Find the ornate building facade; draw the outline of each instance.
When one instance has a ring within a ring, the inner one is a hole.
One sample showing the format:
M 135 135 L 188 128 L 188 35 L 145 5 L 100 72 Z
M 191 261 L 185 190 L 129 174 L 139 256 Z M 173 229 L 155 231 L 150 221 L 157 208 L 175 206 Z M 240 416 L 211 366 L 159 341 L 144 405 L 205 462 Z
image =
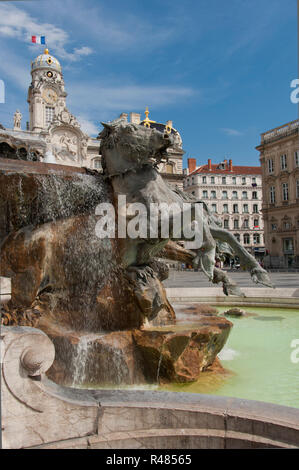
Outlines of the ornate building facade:
M 29 122 L 26 130 L 21 130 L 21 113 L 17 110 L 14 117 L 14 128 L 10 130 L 0 129 L 0 156 L 9 158 L 17 152 L 17 158 L 36 160 L 52 163 L 97 169 L 101 170 L 100 141 L 96 138 L 92 138 L 83 132 L 77 119 L 68 111 L 66 103 L 67 94 L 65 87 L 61 66 L 58 60 L 46 48 L 31 64 L 31 74 L 32 80 L 28 90 L 27 101 L 29 105 Z M 175 145 L 168 151 L 169 157 L 165 164 L 161 164 L 159 169 L 165 178 L 172 184 L 178 184 L 182 189 L 183 179 L 182 160 L 184 152 L 182 148 L 182 142 L 179 132 L 172 125 L 172 120 L 164 124 L 148 119 L 149 112 L 146 108 L 145 119 L 141 120 L 141 115 L 137 113 L 130 113 L 130 121 L 150 128 L 154 127 L 161 132 L 167 132 L 173 135 Z M 122 113 L 120 117 L 128 122 L 128 114 Z
M 261 168 L 253 166 L 237 166 L 233 165 L 232 160 L 225 160 L 218 164 L 213 164 L 210 158 L 208 164 L 196 167 L 196 159 L 188 159 L 188 169 L 187 174 L 184 179 L 184 190 L 197 198 L 205 202 L 211 211 L 216 213 L 221 220 L 224 228 L 232 232 L 241 244 L 252 254 L 259 258 L 263 258 L 265 252 L 264 245 L 264 238 L 262 212 L 262 181 Z
M 276 268 L 299 267 L 299 119 L 261 134 L 261 144 L 255 148 L 259 150 L 262 170 L 263 188 L 263 206 L 262 210 L 265 223 L 265 242 L 267 253 L 265 260 L 265 266 Z

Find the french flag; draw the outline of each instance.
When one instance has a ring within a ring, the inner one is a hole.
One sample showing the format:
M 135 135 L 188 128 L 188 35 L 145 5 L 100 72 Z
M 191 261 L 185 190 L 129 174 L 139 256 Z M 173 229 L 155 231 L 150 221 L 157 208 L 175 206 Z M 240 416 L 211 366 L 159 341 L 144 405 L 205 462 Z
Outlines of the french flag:
M 39 44 L 46 44 L 45 36 L 32 36 L 32 43 Z

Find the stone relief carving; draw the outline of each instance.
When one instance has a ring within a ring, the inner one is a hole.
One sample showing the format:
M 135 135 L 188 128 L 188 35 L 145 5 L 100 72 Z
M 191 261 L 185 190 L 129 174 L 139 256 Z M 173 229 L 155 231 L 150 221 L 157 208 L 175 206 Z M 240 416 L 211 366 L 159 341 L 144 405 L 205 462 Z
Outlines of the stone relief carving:
M 61 122 L 67 124 L 69 124 L 76 127 L 80 127 L 80 126 L 77 120 L 67 109 L 68 108 L 64 108 L 58 115 L 57 119 Z
M 51 142 L 52 147 L 52 151 L 55 156 L 57 160 L 63 160 L 70 159 L 73 161 L 77 160 L 79 153 L 78 137 L 75 133 L 68 129 L 61 129 L 57 128 L 52 135 Z

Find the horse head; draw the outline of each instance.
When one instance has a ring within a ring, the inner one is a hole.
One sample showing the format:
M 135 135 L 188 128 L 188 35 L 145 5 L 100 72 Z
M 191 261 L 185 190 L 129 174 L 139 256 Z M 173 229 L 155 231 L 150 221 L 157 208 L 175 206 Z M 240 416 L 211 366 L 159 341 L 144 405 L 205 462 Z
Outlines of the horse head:
M 109 123 L 102 123 L 104 129 L 99 135 L 101 142 L 100 150 L 104 163 L 104 169 L 108 176 L 123 174 L 131 170 L 136 170 L 146 165 L 156 166 L 163 161 L 167 160 L 167 148 L 173 144 L 173 138 L 170 134 L 160 132 L 153 128 L 149 128 L 120 120 Z

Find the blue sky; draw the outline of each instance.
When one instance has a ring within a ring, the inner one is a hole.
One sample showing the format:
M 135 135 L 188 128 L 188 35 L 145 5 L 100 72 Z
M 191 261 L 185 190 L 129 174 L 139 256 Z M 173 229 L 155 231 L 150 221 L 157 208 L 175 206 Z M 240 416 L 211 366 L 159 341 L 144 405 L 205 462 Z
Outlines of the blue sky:
M 14 112 L 18 107 L 23 115 L 23 129 L 28 118 L 27 91 L 30 81 L 30 63 L 44 48 L 30 43 L 31 35 L 46 35 L 50 51 L 62 64 L 70 111 L 77 116 L 88 133 L 96 135 L 101 126 L 99 121 L 115 119 L 121 112 L 142 112 L 149 105 L 151 119 L 161 122 L 171 119 L 182 135 L 185 158 L 196 157 L 198 164 L 205 163 L 209 157 L 215 162 L 231 157 L 236 164 L 259 165 L 258 152 L 254 149 L 259 142 L 260 133 L 297 118 L 297 106 L 290 101 L 290 82 L 297 77 L 297 25 L 296 0 L 146 0 L 115 0 L 111 2 L 99 0 L 28 0 L 22 1 L 0 2 L 0 77 L 6 84 L 6 102 L 0 105 L 0 122 L 7 127 L 12 126 Z

